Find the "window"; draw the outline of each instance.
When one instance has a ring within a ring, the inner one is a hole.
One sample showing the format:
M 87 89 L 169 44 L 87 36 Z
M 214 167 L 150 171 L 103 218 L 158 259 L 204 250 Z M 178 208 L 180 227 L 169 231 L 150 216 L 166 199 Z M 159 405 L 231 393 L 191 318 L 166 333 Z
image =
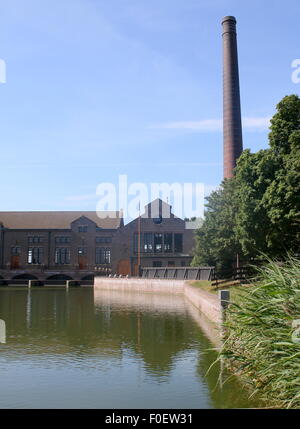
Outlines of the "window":
M 171 233 L 165 233 L 164 236 L 164 252 L 167 253 L 172 253 L 173 249 L 173 234 Z
M 66 244 L 71 242 L 71 237 L 67 236 L 59 236 L 55 237 L 55 242 L 61 244 Z
M 175 261 L 168 261 L 168 267 L 175 267 Z
M 81 233 L 86 233 L 88 229 L 88 227 L 86 226 L 79 226 L 78 228 L 78 232 Z
M 85 247 L 79 247 L 78 250 L 78 255 L 81 256 L 86 256 L 87 252 L 87 248 Z
M 162 267 L 162 262 L 160 261 L 153 261 L 153 267 Z
M 28 264 L 42 264 L 43 260 L 43 248 L 39 247 L 31 247 L 29 248 L 28 249 Z
M 182 234 L 175 234 L 174 237 L 174 252 L 179 253 L 181 253 L 183 250 L 183 238 Z
M 11 255 L 14 256 L 20 256 L 21 252 L 21 247 L 12 247 L 11 250 Z
M 181 262 L 181 266 L 184 267 L 186 267 L 187 266 L 186 261 L 182 260 Z
M 149 253 L 153 252 L 153 234 L 151 233 L 144 233 L 144 251 L 145 253 Z
M 111 262 L 111 249 L 109 248 L 98 247 L 96 248 L 95 263 L 98 264 L 110 264 Z
M 70 264 L 70 248 L 56 248 L 55 251 L 55 264 L 62 265 Z
M 112 241 L 112 237 L 96 237 L 96 243 L 111 243 Z
M 160 233 L 155 233 L 154 236 L 154 252 L 157 253 L 161 253 L 162 251 L 162 234 Z
M 32 243 L 36 244 L 37 243 L 41 243 L 43 241 L 43 237 L 39 236 L 29 236 L 28 239 L 28 243 L 32 244 Z
M 134 252 L 137 253 L 138 253 L 138 238 L 139 234 L 138 233 L 134 233 Z M 142 236 L 140 236 L 140 241 L 142 241 Z M 142 246 L 141 244 L 140 249 L 142 252 Z

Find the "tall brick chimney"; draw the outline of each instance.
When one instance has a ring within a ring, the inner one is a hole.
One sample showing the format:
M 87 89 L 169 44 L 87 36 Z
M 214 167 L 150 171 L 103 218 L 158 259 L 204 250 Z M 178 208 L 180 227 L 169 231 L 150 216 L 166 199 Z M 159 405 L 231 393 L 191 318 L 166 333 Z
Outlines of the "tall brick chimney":
M 232 16 L 227 16 L 222 20 L 223 32 L 223 127 L 224 149 L 224 178 L 229 178 L 233 176 L 233 169 L 235 168 L 237 160 L 241 154 L 243 149 L 240 95 L 238 59 L 236 24 L 236 19 Z

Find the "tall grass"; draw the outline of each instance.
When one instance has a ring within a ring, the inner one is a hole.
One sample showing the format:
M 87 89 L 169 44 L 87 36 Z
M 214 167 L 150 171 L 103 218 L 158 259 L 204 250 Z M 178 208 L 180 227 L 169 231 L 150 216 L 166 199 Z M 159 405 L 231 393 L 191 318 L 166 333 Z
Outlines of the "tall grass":
M 232 367 L 236 371 L 244 375 L 254 389 L 254 394 L 259 392 L 261 397 L 271 406 L 286 408 L 300 408 L 300 332 L 297 336 L 295 321 L 300 319 L 300 260 L 289 256 L 287 261 L 283 264 L 270 261 L 267 265 L 259 269 L 258 276 L 259 280 L 255 287 L 242 290 L 237 294 L 235 301 L 229 308 L 225 325 L 225 341 L 221 354 Z

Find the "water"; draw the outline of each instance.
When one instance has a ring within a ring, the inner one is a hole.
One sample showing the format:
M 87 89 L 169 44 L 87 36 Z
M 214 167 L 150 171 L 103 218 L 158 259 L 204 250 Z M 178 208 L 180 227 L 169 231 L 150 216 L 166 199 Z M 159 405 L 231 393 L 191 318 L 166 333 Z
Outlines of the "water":
M 0 344 L 0 408 L 229 408 L 252 407 L 256 405 L 248 400 L 248 395 L 235 378 L 222 387 L 217 383 L 221 368 L 217 365 L 206 375 L 207 370 L 217 357 L 213 345 L 199 326 L 197 311 L 186 303 L 183 297 L 156 296 L 119 292 L 93 292 L 92 288 L 72 289 L 68 290 L 40 288 L 31 290 L 2 288 L 0 292 L 0 318 L 6 322 L 6 344 Z M 208 324 L 204 329 L 209 332 Z

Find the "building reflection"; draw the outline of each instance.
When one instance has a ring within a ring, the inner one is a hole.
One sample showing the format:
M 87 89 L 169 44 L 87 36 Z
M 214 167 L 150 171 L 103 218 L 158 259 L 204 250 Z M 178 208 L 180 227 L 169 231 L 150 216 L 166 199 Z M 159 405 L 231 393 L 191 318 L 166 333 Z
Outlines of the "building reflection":
M 153 311 L 127 307 L 122 307 L 120 303 L 102 302 L 94 302 L 93 290 L 88 288 L 68 289 L 50 289 L 46 288 L 28 289 L 12 289 L 2 288 L 0 292 L 0 319 L 5 320 L 7 329 L 7 342 L 12 349 L 15 345 L 24 354 L 44 354 L 51 353 L 60 354 L 73 352 L 84 355 L 111 355 L 121 359 L 124 353 L 134 353 L 143 363 L 144 368 L 149 374 L 157 376 L 167 376 L 171 371 L 174 360 L 178 354 L 186 349 L 193 339 L 193 333 L 191 329 L 191 322 L 184 309 L 171 312 L 159 311 Z
M 180 296 L 149 295 L 102 291 L 94 292 L 92 288 L 56 289 L 40 288 L 28 290 L 1 288 L 0 293 L 0 318 L 6 322 L 7 343 L 3 346 L 8 359 L 26 359 L 26 356 L 51 361 L 55 356 L 55 363 L 63 365 L 69 354 L 79 359 L 92 358 L 94 363 L 107 361 L 110 365 L 122 365 L 126 367 L 128 356 L 133 356 L 134 360 L 146 375 L 158 381 L 166 381 L 172 376 L 172 372 L 179 359 L 189 365 L 188 354 L 192 352 L 191 368 L 195 368 L 195 358 L 196 362 L 195 376 L 201 384 L 206 386 L 210 397 L 211 405 L 215 408 L 249 407 L 249 392 L 244 390 L 235 377 L 224 383 L 228 376 L 225 371 L 221 371 L 220 364 L 212 365 L 217 359 L 217 352 L 213 343 L 208 338 L 210 330 L 209 325 L 201 319 L 198 312 Z M 250 405 L 256 406 L 258 402 L 254 401 Z

